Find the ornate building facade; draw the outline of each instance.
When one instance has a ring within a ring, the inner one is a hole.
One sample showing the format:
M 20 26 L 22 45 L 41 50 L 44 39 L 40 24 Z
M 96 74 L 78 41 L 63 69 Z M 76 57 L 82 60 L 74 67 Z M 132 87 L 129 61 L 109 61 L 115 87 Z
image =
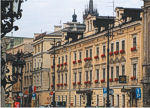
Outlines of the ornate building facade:
M 53 91 L 53 86 L 55 86 L 56 100 L 58 102 L 66 102 L 66 106 L 72 106 L 76 107 L 85 106 L 106 106 L 106 98 L 107 66 L 107 38 L 108 28 L 110 24 L 115 26 L 111 30 L 113 34 L 110 39 L 110 53 L 109 51 L 110 59 L 109 58 L 110 66 L 110 72 L 109 70 L 110 80 L 109 78 L 111 92 L 110 96 L 110 100 L 111 106 L 121 107 L 125 107 L 138 106 L 138 107 L 143 106 L 143 95 L 141 95 L 141 91 L 143 94 L 143 87 L 141 82 L 143 79 L 143 72 L 142 68 L 143 58 L 143 38 L 142 13 L 142 9 L 136 8 L 126 8 L 120 7 L 116 8 L 116 17 L 106 16 L 98 16 L 98 12 L 93 9 L 93 2 L 94 1 L 90 0 L 89 9 L 86 9 L 84 16 L 84 24 L 78 25 L 76 26 L 77 22 L 71 22 L 75 25 L 67 28 L 69 29 L 63 32 L 63 37 L 61 41 L 61 44 L 55 47 L 56 52 L 55 65 L 55 70 L 53 65 L 53 59 L 51 59 L 50 63 L 51 69 L 50 68 L 51 76 L 51 83 L 50 91 Z M 119 76 L 126 76 L 126 83 L 119 83 Z M 53 77 L 54 69 L 55 71 L 55 85 L 53 85 Z M 49 49 L 50 58 L 54 57 L 51 53 L 54 49 Z M 78 27 L 81 28 L 82 25 L 84 30 L 79 30 Z

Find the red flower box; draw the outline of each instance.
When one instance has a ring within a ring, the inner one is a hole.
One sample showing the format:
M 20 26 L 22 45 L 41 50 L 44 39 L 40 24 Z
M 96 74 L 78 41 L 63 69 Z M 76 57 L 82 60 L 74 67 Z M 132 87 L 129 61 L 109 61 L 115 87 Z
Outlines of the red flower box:
M 57 67 L 60 67 L 59 63 L 58 65 L 57 63 Z
M 65 84 L 64 82 L 64 86 L 67 86 L 66 82 Z
M 111 78 L 108 80 L 111 82 L 113 82 L 113 79 Z
M 120 79 L 116 78 L 115 77 L 115 81 L 118 81 Z
M 64 64 L 60 64 L 61 68 L 63 65 Z
M 89 57 L 88 56 L 88 60 L 91 60 L 93 58 Z
M 109 55 L 112 56 L 113 54 L 113 52 L 109 52 Z
M 81 60 L 78 60 L 78 63 L 81 63 Z
M 65 62 L 64 65 L 67 65 L 67 62 Z
M 60 86 L 63 86 L 63 83 L 61 83 Z
M 136 78 L 136 76 L 132 76 L 131 79 L 131 80 L 135 80 Z
M 88 59 L 89 58 L 84 58 L 85 63 Z
M 76 84 L 76 82 L 73 82 L 74 87 Z
M 101 83 L 104 83 L 105 81 L 105 79 L 103 79 L 102 78 Z
M 98 83 L 98 80 L 93 81 L 96 83 Z
M 89 84 L 91 84 L 91 81 L 86 82 Z
M 81 85 L 81 82 L 76 83 L 79 85 Z
M 52 68 L 54 68 L 53 64 L 51 67 Z
M 51 87 L 54 87 L 52 83 Z
M 130 51 L 135 51 L 136 49 L 136 47 L 134 47 L 130 49 L 132 50 Z
M 101 57 L 105 57 L 105 54 L 102 54 Z
M 73 61 L 73 64 L 76 64 L 76 61 Z
M 95 60 L 96 59 L 100 58 L 98 56 L 94 56 Z
M 121 49 L 123 50 L 120 50 L 121 55 L 122 54 L 125 53 L 125 50 Z
M 84 84 L 87 84 L 88 82 L 89 81 L 85 81 Z
M 60 85 L 61 84 L 57 84 L 58 88 Z
M 115 51 L 114 54 L 117 55 L 119 54 L 119 51 Z

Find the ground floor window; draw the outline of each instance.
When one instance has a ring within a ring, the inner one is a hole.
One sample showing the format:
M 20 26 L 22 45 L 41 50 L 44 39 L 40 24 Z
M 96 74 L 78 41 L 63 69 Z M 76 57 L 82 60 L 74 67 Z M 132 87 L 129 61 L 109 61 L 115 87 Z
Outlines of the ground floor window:
M 97 95 L 96 98 L 96 106 L 99 106 L 99 95 Z
M 125 95 L 123 93 L 122 98 L 122 107 L 125 107 Z

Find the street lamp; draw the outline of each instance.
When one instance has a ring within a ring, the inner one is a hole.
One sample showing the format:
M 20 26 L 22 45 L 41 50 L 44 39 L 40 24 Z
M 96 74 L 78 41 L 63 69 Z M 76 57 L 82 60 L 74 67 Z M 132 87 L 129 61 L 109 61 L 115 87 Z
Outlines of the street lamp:
M 22 17 L 22 13 L 21 4 L 23 1 L 24 0 L 2 0 L 1 3 L 1 38 L 3 37 L 12 30 L 14 29 L 15 31 L 18 30 L 18 26 L 14 26 L 13 23 L 14 21 L 20 19 Z

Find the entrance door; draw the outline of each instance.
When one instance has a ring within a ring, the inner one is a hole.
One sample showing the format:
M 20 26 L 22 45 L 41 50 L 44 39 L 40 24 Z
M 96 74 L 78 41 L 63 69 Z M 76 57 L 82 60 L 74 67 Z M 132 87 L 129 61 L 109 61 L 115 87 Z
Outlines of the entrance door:
M 87 94 L 87 101 L 86 106 L 89 107 L 91 106 L 91 101 L 92 97 L 91 93 L 87 93 L 86 96 Z

